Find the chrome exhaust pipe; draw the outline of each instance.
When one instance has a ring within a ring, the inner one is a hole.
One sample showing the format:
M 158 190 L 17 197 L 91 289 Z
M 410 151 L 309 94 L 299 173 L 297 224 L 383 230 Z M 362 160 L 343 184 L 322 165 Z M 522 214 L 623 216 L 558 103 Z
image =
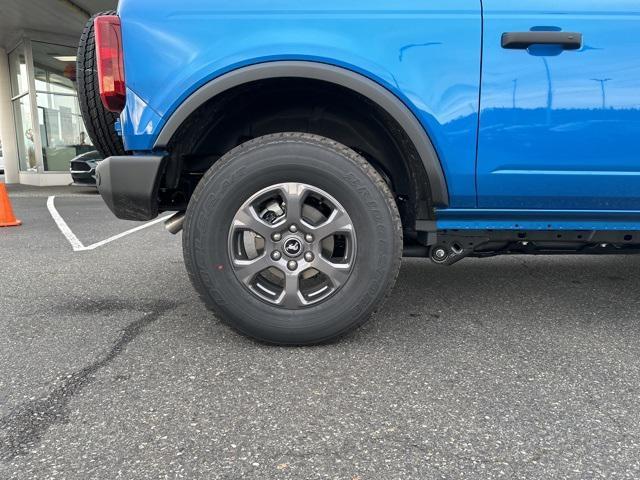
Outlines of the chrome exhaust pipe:
M 174 235 L 178 234 L 183 228 L 185 212 L 178 212 L 165 221 L 165 227 L 167 231 Z

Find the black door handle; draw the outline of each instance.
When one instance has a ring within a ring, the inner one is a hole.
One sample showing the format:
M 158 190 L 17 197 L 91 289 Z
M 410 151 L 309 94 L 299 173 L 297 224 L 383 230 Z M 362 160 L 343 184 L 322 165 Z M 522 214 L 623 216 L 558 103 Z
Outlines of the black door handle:
M 565 50 L 576 50 L 582 48 L 582 34 L 574 32 L 552 31 L 529 31 L 527 32 L 507 32 L 502 34 L 502 47 L 506 49 L 526 49 L 534 45 L 557 45 L 561 47 Z

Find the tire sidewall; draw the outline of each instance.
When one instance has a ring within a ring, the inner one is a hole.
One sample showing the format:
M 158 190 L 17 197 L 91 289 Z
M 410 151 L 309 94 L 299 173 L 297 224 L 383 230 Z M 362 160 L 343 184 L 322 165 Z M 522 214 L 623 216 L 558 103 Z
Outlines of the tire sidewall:
M 290 343 L 303 343 L 333 337 L 365 321 L 379 302 L 397 273 L 394 268 L 400 240 L 394 225 L 395 204 L 389 202 L 390 192 L 382 189 L 382 181 L 367 175 L 351 157 L 358 154 L 336 143 L 332 149 L 308 137 L 304 140 L 276 140 L 266 143 L 257 142 L 245 148 L 241 147 L 228 154 L 203 178 L 188 208 L 185 225 L 185 254 L 194 282 L 205 299 L 229 323 L 242 332 L 263 340 Z M 316 305 L 294 310 L 280 308 L 258 298 L 235 277 L 228 251 L 228 238 L 230 226 L 237 211 L 253 195 L 266 187 L 285 182 L 305 183 L 321 189 L 333 196 L 348 212 L 354 225 L 357 244 L 356 260 L 348 281 L 332 296 Z

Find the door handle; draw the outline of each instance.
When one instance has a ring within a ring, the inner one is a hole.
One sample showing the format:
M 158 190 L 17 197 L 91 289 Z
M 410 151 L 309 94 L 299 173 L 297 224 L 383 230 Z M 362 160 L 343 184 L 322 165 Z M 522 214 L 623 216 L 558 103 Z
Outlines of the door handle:
M 506 49 L 527 49 L 533 45 L 556 45 L 561 47 L 565 50 L 576 50 L 582 48 L 582 34 L 574 32 L 552 31 L 528 31 L 526 32 L 507 32 L 502 34 L 502 47 Z

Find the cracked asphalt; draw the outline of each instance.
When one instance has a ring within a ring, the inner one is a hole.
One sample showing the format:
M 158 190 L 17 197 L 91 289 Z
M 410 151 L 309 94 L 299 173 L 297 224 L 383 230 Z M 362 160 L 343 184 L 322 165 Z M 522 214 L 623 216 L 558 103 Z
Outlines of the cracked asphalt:
M 92 251 L 74 253 L 46 211 L 46 195 L 57 194 L 56 207 L 85 245 L 131 228 L 134 223 L 115 220 L 91 190 L 10 188 L 14 209 L 25 225 L 0 231 L 0 479 L 154 479 L 159 478 L 282 479 L 606 479 L 640 477 L 640 297 L 640 257 L 508 257 L 466 260 L 453 267 L 438 267 L 418 258 L 406 260 L 391 299 L 369 324 L 335 344 L 309 348 L 279 348 L 257 344 L 230 331 L 200 304 L 190 285 L 182 261 L 180 240 L 156 225 Z

